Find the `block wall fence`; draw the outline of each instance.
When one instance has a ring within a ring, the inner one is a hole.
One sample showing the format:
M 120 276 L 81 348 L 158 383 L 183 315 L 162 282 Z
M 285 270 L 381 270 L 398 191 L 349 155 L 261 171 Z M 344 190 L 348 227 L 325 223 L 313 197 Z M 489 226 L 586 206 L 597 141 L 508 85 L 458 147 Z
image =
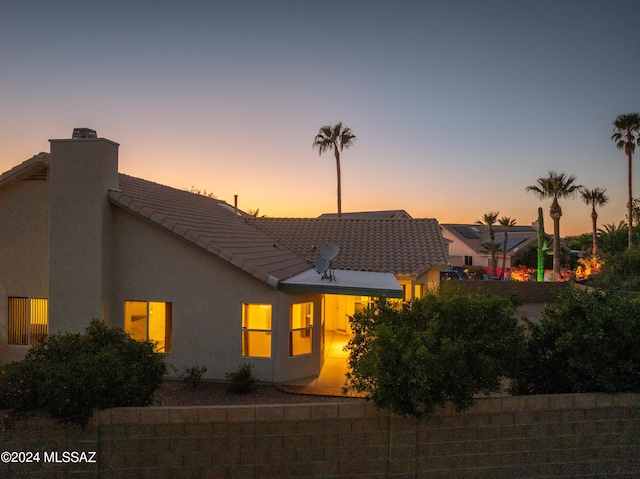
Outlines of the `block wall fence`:
M 0 432 L 0 450 L 5 451 L 41 453 L 39 463 L 0 463 L 0 478 L 97 478 L 114 479 L 143 478 L 165 479 L 202 478 L 521 478 L 640 478 L 640 394 L 571 394 L 560 395 L 482 398 L 471 409 L 458 414 L 449 404 L 428 419 L 403 418 L 378 409 L 364 400 L 311 404 L 250 406 L 117 408 L 98 412 L 85 429 L 75 426 L 61 426 L 48 419 L 32 418 L 10 424 Z M 64 461 L 66 452 L 86 453 L 96 452 L 95 463 Z M 43 462 L 45 452 L 49 462 Z

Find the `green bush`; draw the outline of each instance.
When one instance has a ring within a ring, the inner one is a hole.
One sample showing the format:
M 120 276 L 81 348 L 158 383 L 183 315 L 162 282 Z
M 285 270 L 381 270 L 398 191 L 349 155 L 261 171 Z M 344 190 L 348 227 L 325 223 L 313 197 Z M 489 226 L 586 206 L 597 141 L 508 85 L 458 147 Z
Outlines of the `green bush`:
M 598 287 L 605 288 L 613 288 L 626 291 L 640 291 L 640 247 L 635 246 L 631 249 L 626 249 L 618 253 L 604 257 L 604 263 L 601 272 L 593 277 L 592 284 Z
M 350 320 L 354 335 L 348 344 L 350 370 L 345 388 L 367 393 L 377 406 L 401 415 L 419 416 L 429 414 L 450 399 L 460 411 L 470 406 L 476 394 L 501 391 L 504 378 L 515 376 L 525 349 L 523 329 L 515 315 L 516 305 L 507 299 L 473 293 L 454 285 L 447 285 L 397 309 L 384 299 L 362 313 L 356 313 Z
M 10 363 L 0 367 L 0 408 L 10 409 L 14 415 L 21 416 L 37 411 L 41 411 L 66 423 L 77 423 L 85 425 L 92 415 L 93 408 L 128 407 L 148 406 L 152 401 L 152 394 L 161 383 L 166 370 L 166 365 L 162 354 L 154 352 L 154 344 L 149 341 L 136 341 L 122 330 L 108 327 L 98 320 L 93 320 L 83 334 L 63 333 L 49 336 L 41 345 L 31 347 L 22 361 Z
M 230 381 L 228 386 L 229 391 L 235 394 L 243 394 L 251 391 L 256 380 L 253 375 L 253 366 L 246 363 L 240 366 L 237 371 L 226 374 L 226 378 Z
M 590 392 L 640 392 L 640 304 L 637 300 L 617 294 L 611 291 L 582 291 L 575 288 L 565 288 L 554 303 L 545 307 L 540 324 L 532 326 L 531 335 L 527 343 L 528 354 L 521 376 L 512 383 L 512 393 L 517 394 L 579 393 Z
M 202 378 L 204 374 L 209 368 L 205 365 L 200 366 L 196 365 L 192 367 L 184 367 L 185 372 L 181 376 L 182 379 L 194 389 L 200 385 Z

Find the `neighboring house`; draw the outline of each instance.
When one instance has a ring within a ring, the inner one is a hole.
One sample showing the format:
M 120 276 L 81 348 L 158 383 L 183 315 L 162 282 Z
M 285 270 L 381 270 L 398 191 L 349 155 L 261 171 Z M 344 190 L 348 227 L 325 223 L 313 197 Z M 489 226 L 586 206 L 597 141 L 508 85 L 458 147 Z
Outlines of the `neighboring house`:
M 488 227 L 480 224 L 441 224 L 443 237 L 450 241 L 449 248 L 449 256 L 453 267 L 467 268 L 471 266 L 491 267 L 491 254 L 481 245 L 490 242 Z M 508 230 L 507 246 L 506 269 L 510 269 L 512 262 L 528 248 L 532 245 L 537 246 L 537 221 L 530 226 L 514 226 Z M 499 225 L 494 225 L 495 242 L 498 246 L 496 257 L 498 261 L 498 268 L 502 268 L 502 260 L 503 252 L 502 245 L 504 238 L 504 228 Z
M 298 219 L 252 218 L 225 202 L 118 173 L 118 144 L 104 138 L 51 140 L 51 154 L 41 153 L 0 175 L 0 362 L 21 359 L 31 344 L 47 333 L 83 331 L 93 317 L 124 329 L 137 339 L 152 339 L 180 374 L 186 366 L 207 365 L 209 378 L 221 379 L 244 363 L 253 364 L 256 377 L 262 381 L 282 382 L 319 374 L 325 357 L 324 339 L 327 332 L 349 330 L 346 316 L 366 306 L 372 297 L 383 295 L 400 298 L 420 295 L 429 284 L 437 284 L 439 270 L 448 267 L 447 243 L 443 239 L 436 219 Z M 318 247 L 327 240 L 341 247 L 332 265 L 336 281 L 326 280 L 311 268 L 318 255 Z

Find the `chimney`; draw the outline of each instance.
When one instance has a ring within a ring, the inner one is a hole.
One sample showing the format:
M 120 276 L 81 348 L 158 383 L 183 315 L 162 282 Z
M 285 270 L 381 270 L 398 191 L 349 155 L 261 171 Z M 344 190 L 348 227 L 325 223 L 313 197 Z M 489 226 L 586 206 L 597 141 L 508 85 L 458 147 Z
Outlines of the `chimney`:
M 118 144 L 106 139 L 94 137 L 96 131 L 87 129 L 75 129 L 72 139 L 50 140 L 51 148 L 49 163 L 49 307 L 50 331 L 82 332 L 93 318 L 106 319 L 109 314 L 111 252 L 113 251 L 113 212 L 108 202 L 109 189 L 118 189 Z

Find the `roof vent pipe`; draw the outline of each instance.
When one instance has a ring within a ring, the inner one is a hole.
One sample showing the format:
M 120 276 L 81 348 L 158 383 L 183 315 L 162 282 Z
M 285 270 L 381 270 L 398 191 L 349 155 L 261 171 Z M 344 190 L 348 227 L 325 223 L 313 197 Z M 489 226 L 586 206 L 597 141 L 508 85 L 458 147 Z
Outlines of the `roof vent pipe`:
M 238 194 L 234 195 L 234 210 L 237 217 L 238 211 Z

